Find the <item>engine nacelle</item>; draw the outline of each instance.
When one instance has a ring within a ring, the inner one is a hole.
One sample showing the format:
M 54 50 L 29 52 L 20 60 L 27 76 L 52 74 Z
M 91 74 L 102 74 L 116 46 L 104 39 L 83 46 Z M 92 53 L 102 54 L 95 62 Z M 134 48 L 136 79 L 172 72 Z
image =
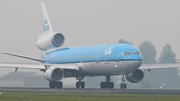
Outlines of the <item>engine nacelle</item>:
M 126 75 L 126 79 L 130 82 L 133 83 L 137 83 L 143 80 L 144 76 L 144 72 L 141 70 L 139 69 L 135 71 Z
M 64 77 L 64 73 L 62 69 L 58 68 L 54 68 L 56 67 L 47 69 L 44 75 L 45 78 L 49 81 L 61 81 Z
M 46 51 L 47 50 L 52 48 L 56 48 L 62 46 L 64 44 L 65 40 L 65 38 L 63 34 L 59 33 L 55 33 L 53 34 L 45 35 L 40 37 L 37 42 L 36 44 L 39 49 L 42 50 Z

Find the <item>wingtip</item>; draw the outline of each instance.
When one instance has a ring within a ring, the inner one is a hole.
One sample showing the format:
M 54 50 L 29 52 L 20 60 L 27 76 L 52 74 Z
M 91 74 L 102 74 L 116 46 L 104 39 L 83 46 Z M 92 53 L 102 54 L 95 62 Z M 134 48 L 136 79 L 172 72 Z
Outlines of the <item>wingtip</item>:
M 2 54 L 8 54 L 5 52 L 0 52 Z

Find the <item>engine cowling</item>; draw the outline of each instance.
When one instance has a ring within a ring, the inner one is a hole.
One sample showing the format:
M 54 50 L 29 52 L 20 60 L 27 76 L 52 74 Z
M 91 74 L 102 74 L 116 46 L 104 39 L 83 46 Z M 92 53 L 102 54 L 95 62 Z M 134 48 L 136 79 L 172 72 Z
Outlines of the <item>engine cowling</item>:
M 141 70 L 139 69 L 135 71 L 126 75 L 126 78 L 129 82 L 134 83 L 138 83 L 143 80 L 144 76 L 144 72 Z
M 53 34 L 45 35 L 40 37 L 37 42 L 36 44 L 39 49 L 42 50 L 46 51 L 47 50 L 52 48 L 56 48 L 62 46 L 64 44 L 65 40 L 65 38 L 63 34 L 59 33 L 55 33 Z
M 58 68 L 54 68 L 56 67 L 47 69 L 44 75 L 45 78 L 49 81 L 61 81 L 64 77 L 64 73 L 62 69 Z

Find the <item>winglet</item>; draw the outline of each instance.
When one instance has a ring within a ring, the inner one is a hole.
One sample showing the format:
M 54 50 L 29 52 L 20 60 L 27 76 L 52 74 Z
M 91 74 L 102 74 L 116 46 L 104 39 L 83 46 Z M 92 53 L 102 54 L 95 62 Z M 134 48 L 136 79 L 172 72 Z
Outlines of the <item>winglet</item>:
M 47 13 L 46 8 L 44 3 L 39 4 L 41 5 L 41 7 L 43 19 L 44 31 L 48 34 L 52 34 L 53 32 L 51 24 Z

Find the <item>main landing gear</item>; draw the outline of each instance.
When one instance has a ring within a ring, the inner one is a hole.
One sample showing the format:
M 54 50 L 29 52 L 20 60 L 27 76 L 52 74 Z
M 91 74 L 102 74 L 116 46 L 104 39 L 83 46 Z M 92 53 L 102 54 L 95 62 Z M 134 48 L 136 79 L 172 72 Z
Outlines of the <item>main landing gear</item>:
M 125 82 L 125 75 L 121 75 L 122 79 L 122 83 L 120 85 L 121 90 L 122 89 L 126 89 L 127 88 L 127 84 Z
M 85 82 L 84 81 L 80 81 L 84 79 L 84 77 L 82 76 L 77 77 L 75 78 L 79 81 L 76 82 L 76 88 L 82 88 L 82 90 L 85 86 Z
M 62 88 L 63 87 L 63 83 L 61 81 L 59 82 L 49 82 L 49 88 Z
M 109 82 L 111 81 L 110 76 L 106 76 L 106 82 L 101 82 L 100 86 L 102 90 L 103 89 L 107 89 L 105 88 L 112 89 L 114 88 L 114 83 L 113 82 Z

